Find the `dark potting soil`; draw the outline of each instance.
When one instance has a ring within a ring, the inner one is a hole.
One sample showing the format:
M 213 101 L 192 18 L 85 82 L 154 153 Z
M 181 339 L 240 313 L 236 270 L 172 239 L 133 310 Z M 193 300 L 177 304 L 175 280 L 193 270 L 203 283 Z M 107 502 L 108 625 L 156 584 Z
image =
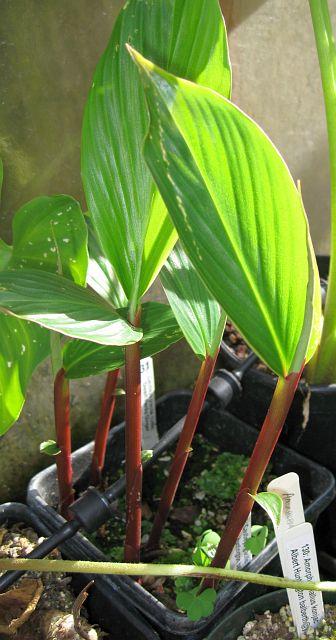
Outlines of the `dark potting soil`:
M 249 459 L 245 456 L 226 452 L 221 453 L 218 447 L 198 433 L 193 440 L 193 448 L 187 464 L 167 523 L 161 538 L 161 549 L 151 554 L 143 554 L 143 560 L 165 563 L 192 563 L 192 554 L 199 536 L 205 531 L 209 529 L 221 534 L 246 469 Z M 148 468 L 144 477 L 143 502 L 142 542 L 145 547 L 158 505 L 163 486 L 168 474 L 173 454 L 168 452 Z M 125 530 L 125 498 L 121 497 L 118 502 L 117 515 L 90 538 L 111 560 L 122 561 Z M 177 590 L 181 588 L 181 579 L 175 584 L 174 580 L 167 578 L 155 578 L 147 577 L 141 583 L 168 607 L 176 609 L 175 601 Z M 253 524 L 269 524 L 269 539 L 273 538 L 273 529 L 264 511 L 256 505 L 253 511 Z M 261 490 L 265 490 L 268 483 L 272 478 L 270 466 L 266 473 Z M 198 582 L 183 579 L 182 589 L 189 589 Z M 116 478 L 106 478 L 107 485 L 111 484 Z
M 251 352 L 250 348 L 249 348 L 244 339 L 238 331 L 230 321 L 227 321 L 223 336 L 223 339 L 226 345 L 239 360 L 243 361 Z M 261 361 L 257 361 L 252 367 L 268 373 L 274 377 L 274 373 Z
M 256 614 L 255 619 L 246 623 L 242 632 L 242 635 L 238 636 L 237 640 L 299 640 L 296 634 L 289 606 L 287 605 L 281 608 L 279 612 L 274 613 L 267 611 L 261 615 Z M 325 621 L 323 621 L 318 629 L 308 631 L 305 637 L 310 640 L 317 638 L 321 640 L 336 640 L 336 605 L 325 604 Z
M 0 638 L 6 639 L 9 635 L 14 635 L 16 640 L 59 640 L 63 639 L 80 640 L 84 637 L 88 640 L 99 640 L 104 637 L 108 639 L 108 635 L 93 627 L 87 622 L 85 610 L 79 606 L 79 601 L 73 593 L 71 587 L 71 578 L 63 574 L 45 573 L 41 574 L 29 572 L 12 587 L 4 593 L 0 594 Z M 0 558 L 8 557 L 12 558 L 23 557 L 30 553 L 39 542 L 38 536 L 33 529 L 21 524 L 15 524 L 7 528 L 3 525 L 0 529 Z M 55 558 L 60 557 L 59 551 L 55 550 L 49 557 Z
M 228 347 L 233 353 L 237 357 L 243 360 L 248 356 L 250 351 L 247 345 L 242 337 L 234 326 L 230 321 L 227 321 L 224 332 L 223 337 L 224 341 Z

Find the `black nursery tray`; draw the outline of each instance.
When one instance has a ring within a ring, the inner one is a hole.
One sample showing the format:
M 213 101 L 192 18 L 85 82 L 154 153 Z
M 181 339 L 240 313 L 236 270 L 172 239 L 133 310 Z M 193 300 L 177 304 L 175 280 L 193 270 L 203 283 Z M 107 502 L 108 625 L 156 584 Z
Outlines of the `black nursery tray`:
M 131 579 L 116 576 L 105 578 L 112 592 L 118 591 L 128 605 L 137 607 L 140 613 L 148 619 L 163 639 L 177 639 L 200 640 L 209 632 L 223 612 L 231 608 L 233 603 L 241 602 L 241 596 L 245 586 L 243 583 L 226 583 L 219 592 L 214 613 L 206 619 L 195 622 L 190 621 L 185 615 L 174 612 L 161 603 L 150 593 Z M 318 516 L 333 499 L 335 483 L 333 475 L 329 471 L 286 447 L 279 445 L 272 458 L 272 473 L 278 476 L 293 470 L 299 474 L 303 494 L 305 498 L 305 514 L 307 520 L 315 522 Z M 257 430 L 242 422 L 221 408 L 220 404 L 210 399 L 200 421 L 198 432 L 203 434 L 223 451 L 240 454 L 250 455 L 258 434 Z M 57 504 L 56 479 L 56 469 L 54 465 L 33 477 L 28 489 L 28 501 L 44 523 L 53 531 L 65 522 L 53 507 Z M 167 430 L 185 415 L 190 399 L 190 392 L 169 393 L 158 401 L 157 408 L 159 431 L 160 437 L 164 436 L 168 448 L 174 445 L 179 430 L 173 427 L 171 432 Z M 104 554 L 81 534 L 76 534 L 72 540 L 65 543 L 62 549 L 68 557 L 76 559 L 106 560 Z M 113 464 L 115 469 L 122 462 L 124 455 L 124 423 L 111 431 L 106 465 L 110 469 Z M 75 480 L 82 485 L 89 466 L 93 447 L 92 442 L 73 454 Z M 247 569 L 254 572 L 261 572 L 277 555 L 276 541 L 272 540 L 261 553 L 250 562 Z
M 111 587 L 105 580 L 88 574 L 73 574 L 71 585 L 76 595 L 94 578 L 94 582 L 85 605 L 92 623 L 97 625 L 107 633 L 111 633 L 110 637 L 114 639 L 126 640 L 159 640 L 159 636 L 145 622 L 136 609 L 125 604 L 118 594 L 111 592 Z M 0 505 L 0 525 L 21 523 L 32 528 L 39 536 L 49 537 L 50 529 L 44 524 L 36 513 L 23 504 L 13 502 Z

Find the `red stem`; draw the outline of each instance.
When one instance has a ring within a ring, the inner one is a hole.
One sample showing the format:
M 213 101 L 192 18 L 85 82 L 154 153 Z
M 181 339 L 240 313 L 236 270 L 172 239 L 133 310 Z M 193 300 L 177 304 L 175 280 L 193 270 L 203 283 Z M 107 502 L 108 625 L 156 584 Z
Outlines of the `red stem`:
M 285 378 L 279 378 L 269 409 L 258 437 L 238 494 L 234 503 L 212 563 L 216 567 L 225 567 L 240 533 L 252 509 L 254 501 L 248 494 L 256 494 L 280 435 L 294 396 L 303 368 L 299 373 L 293 372 Z M 204 581 L 202 589 L 213 585 L 213 580 L 209 578 Z
M 115 391 L 119 374 L 119 369 L 108 372 L 106 379 L 105 387 L 101 405 L 100 415 L 95 436 L 94 449 L 91 466 L 91 483 L 95 486 L 99 485 L 101 481 L 103 467 L 104 467 L 108 437 L 116 400 Z
M 140 558 L 141 534 L 141 524 L 142 516 L 141 512 L 142 500 L 142 423 L 141 400 L 140 353 L 140 347 L 139 342 L 125 347 L 126 411 L 125 445 L 126 467 L 126 530 L 124 554 L 125 562 L 139 562 Z M 141 310 L 135 315 L 134 326 L 139 326 Z
M 68 512 L 68 508 L 72 503 L 74 498 L 74 494 L 72 486 L 73 475 L 72 471 L 71 448 L 70 402 L 69 382 L 66 378 L 64 369 L 62 367 L 56 375 L 54 382 L 54 410 L 56 437 L 58 447 L 60 448 L 60 452 L 56 457 L 56 461 L 59 495 L 59 511 L 62 516 L 67 519 L 69 518 Z
M 162 492 L 159 507 L 153 525 L 147 546 L 148 549 L 154 549 L 158 548 L 162 531 L 166 522 L 189 455 L 192 442 L 197 426 L 204 401 L 213 372 L 218 351 L 214 357 L 208 355 L 202 363 L 184 424 L 176 449 L 168 477 L 166 481 Z

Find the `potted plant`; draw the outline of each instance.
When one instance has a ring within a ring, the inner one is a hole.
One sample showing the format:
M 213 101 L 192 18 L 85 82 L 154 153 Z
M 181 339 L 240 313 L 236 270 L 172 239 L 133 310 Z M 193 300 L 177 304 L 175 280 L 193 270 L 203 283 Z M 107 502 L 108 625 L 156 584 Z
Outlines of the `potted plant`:
M 109 46 L 98 67 L 86 110 L 83 139 L 83 178 L 93 226 L 103 250 L 121 283 L 127 302 L 126 312 L 113 310 L 120 324 L 125 312 L 127 318 L 117 339 L 126 341 L 126 532 L 125 559 L 135 561 L 139 556 L 141 537 L 141 417 L 139 409 L 139 376 L 140 306 L 142 295 L 169 253 L 176 238 L 166 207 L 176 227 L 188 258 L 212 296 L 242 329 L 252 346 L 280 377 L 276 392 L 229 518 L 229 533 L 221 537 L 214 558 L 216 565 L 226 564 L 253 505 L 255 495 L 277 441 L 304 365 L 313 356 L 319 336 L 320 302 L 316 266 L 301 198 L 281 157 L 263 132 L 244 114 L 228 101 L 230 72 L 225 35 L 217 3 L 191 3 L 187 17 L 181 10 L 183 3 L 174 4 L 175 12 L 166 14 L 160 2 L 148 8 L 147 3 L 133 0 L 127 4 L 117 23 Z M 46 310 L 27 285 L 33 276 L 27 269 L 19 273 L 7 270 L 0 274 L 0 304 L 12 313 L 27 317 L 26 306 L 29 302 L 29 318 L 50 327 L 50 318 L 45 318 Z M 185 46 L 197 52 L 195 67 L 189 77 L 201 84 L 182 80 L 154 64 L 131 47 L 123 48 L 131 43 L 172 71 L 189 76 L 177 62 L 187 57 L 189 71 L 193 68 Z M 201 41 L 206 50 L 202 58 L 190 28 L 193 9 L 196 23 L 201 9 L 209 23 L 211 38 Z M 138 603 L 144 592 L 138 584 L 127 581 L 116 582 L 122 593 Z M 176 59 L 162 55 L 162 39 L 158 25 L 176 39 L 175 47 L 169 46 Z M 150 121 L 150 128 L 143 153 L 163 199 L 158 195 L 141 153 L 141 143 Z M 173 633 L 203 633 L 205 627 L 191 628 L 184 622 L 184 628 L 174 628 Z M 84 336 L 91 342 L 98 342 L 96 326 Z M 205 358 L 213 360 L 216 343 L 211 340 L 211 349 Z M 213 74 L 215 60 L 220 59 L 219 74 Z M 75 324 L 71 310 L 66 318 L 73 328 Z M 140 69 L 141 79 L 131 59 L 129 52 Z M 89 320 L 97 320 L 91 307 Z M 41 279 L 50 286 L 52 277 Z M 75 558 L 80 550 L 70 547 Z M 218 166 L 218 154 L 223 160 L 223 166 Z M 188 454 L 184 443 L 182 457 Z M 251 231 L 257 243 L 251 243 Z M 234 428 L 229 422 L 228 434 Z M 153 615 L 147 606 L 146 615 Z

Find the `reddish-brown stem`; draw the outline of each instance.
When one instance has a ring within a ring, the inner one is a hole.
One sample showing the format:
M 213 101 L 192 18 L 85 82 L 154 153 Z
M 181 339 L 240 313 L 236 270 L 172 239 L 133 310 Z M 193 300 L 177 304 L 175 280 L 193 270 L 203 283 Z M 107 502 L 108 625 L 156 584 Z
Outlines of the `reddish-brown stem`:
M 141 512 L 142 492 L 142 424 L 141 401 L 140 354 L 140 347 L 139 342 L 125 347 L 126 411 L 125 446 L 126 468 L 126 529 L 124 555 L 125 562 L 139 562 L 140 556 L 141 534 L 141 522 L 142 516 Z M 139 327 L 141 310 L 136 314 L 133 324 Z
M 63 517 L 68 519 L 68 507 L 72 504 L 74 494 L 72 484 L 73 477 L 71 455 L 71 436 L 70 413 L 70 401 L 69 382 L 66 378 L 64 369 L 62 367 L 56 375 L 54 382 L 54 412 L 56 436 L 57 444 L 61 452 L 56 457 L 56 461 L 59 495 L 59 511 Z
M 252 509 L 254 501 L 249 494 L 256 494 L 281 432 L 294 396 L 303 368 L 299 373 L 293 372 L 285 378 L 279 378 L 269 409 L 258 437 L 238 494 L 234 503 L 212 563 L 216 567 L 225 567 L 240 533 Z M 202 588 L 212 585 L 213 581 L 209 579 L 204 581 Z
M 159 506 L 150 535 L 147 546 L 148 550 L 158 548 L 163 528 L 166 522 L 189 455 L 192 442 L 197 426 L 207 390 L 212 376 L 218 351 L 215 356 L 208 355 L 202 363 L 184 424 L 176 449 L 170 470 L 162 492 Z
M 105 385 L 101 406 L 100 415 L 95 435 L 94 448 L 91 465 L 91 483 L 96 487 L 101 481 L 102 471 L 104 466 L 108 437 L 116 400 L 115 392 L 119 374 L 119 369 L 108 372 Z

